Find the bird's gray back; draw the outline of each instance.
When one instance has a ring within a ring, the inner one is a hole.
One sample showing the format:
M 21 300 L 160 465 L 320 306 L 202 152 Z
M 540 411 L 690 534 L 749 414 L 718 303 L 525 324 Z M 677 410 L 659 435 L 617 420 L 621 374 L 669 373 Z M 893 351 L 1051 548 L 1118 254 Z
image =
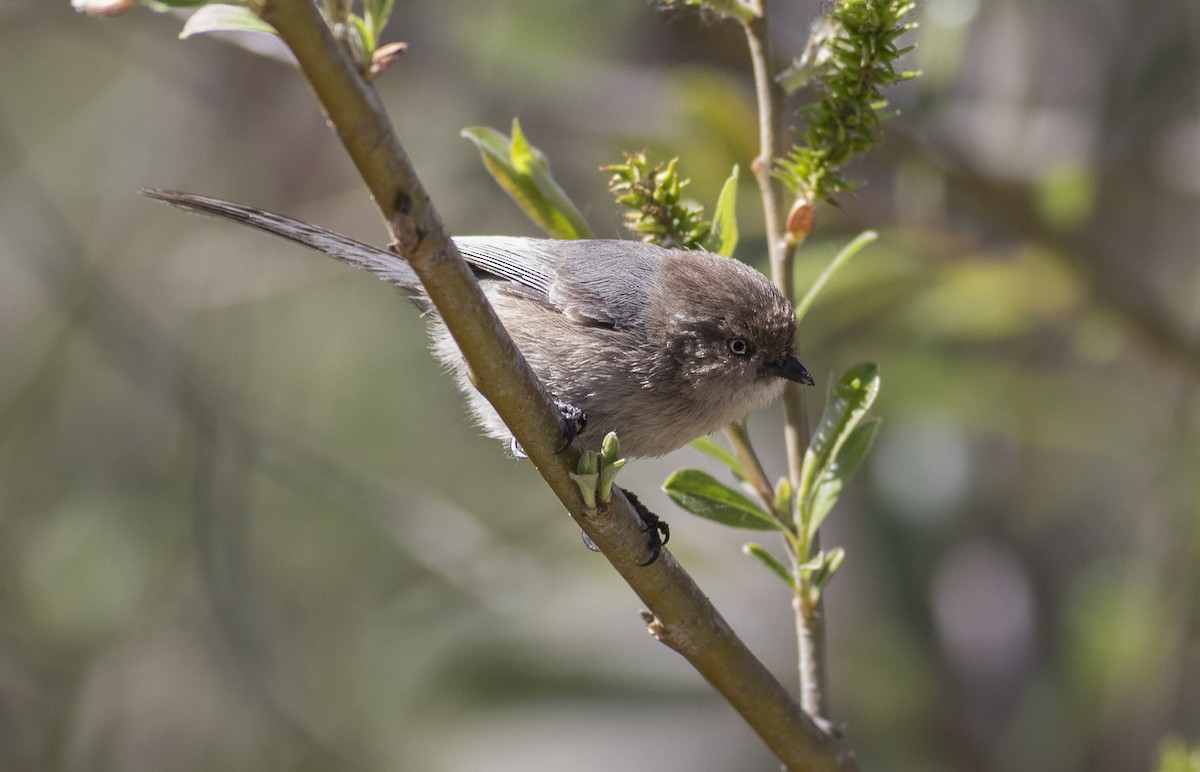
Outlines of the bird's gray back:
M 620 328 L 636 323 L 643 317 L 648 300 L 648 289 L 669 250 L 639 242 L 612 240 L 560 240 L 502 237 L 465 237 L 454 239 L 465 259 L 483 273 L 517 284 L 526 295 L 548 303 L 567 316 L 582 323 Z

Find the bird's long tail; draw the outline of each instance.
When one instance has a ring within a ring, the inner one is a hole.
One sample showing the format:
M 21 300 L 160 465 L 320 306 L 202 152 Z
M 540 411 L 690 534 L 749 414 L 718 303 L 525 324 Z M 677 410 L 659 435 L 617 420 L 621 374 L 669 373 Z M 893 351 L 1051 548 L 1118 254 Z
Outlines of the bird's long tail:
M 359 242 L 322 228 L 278 214 L 216 198 L 189 193 L 154 189 L 141 189 L 142 195 L 168 203 L 185 210 L 228 219 L 251 226 L 311 248 L 346 263 L 371 272 L 383 279 L 407 289 L 419 287 L 419 278 L 403 258 L 391 252 Z

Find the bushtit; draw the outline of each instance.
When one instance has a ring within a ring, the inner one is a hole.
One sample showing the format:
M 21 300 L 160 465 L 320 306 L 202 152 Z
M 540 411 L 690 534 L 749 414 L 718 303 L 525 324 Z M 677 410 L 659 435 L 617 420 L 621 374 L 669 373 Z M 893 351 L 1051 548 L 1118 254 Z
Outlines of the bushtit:
M 559 240 L 500 237 L 455 238 L 460 253 L 473 268 L 487 297 L 527 362 L 567 416 L 581 411 L 587 422 L 582 444 L 596 450 L 608 431 L 617 431 L 624 456 L 647 457 L 664 455 L 747 414 L 781 395 L 785 379 L 812 385 L 812 377 L 795 356 L 795 315 L 789 303 L 761 273 L 738 261 L 702 251 L 673 250 L 638 242 L 614 240 Z M 424 296 L 418 278 L 402 257 L 290 218 L 214 198 L 185 193 L 145 189 L 144 194 L 186 209 L 235 220 L 303 244 L 396 284 L 430 316 L 434 353 L 454 374 L 480 424 L 490 436 L 511 440 L 510 433 L 486 399 L 471 386 L 466 366 L 448 332 Z

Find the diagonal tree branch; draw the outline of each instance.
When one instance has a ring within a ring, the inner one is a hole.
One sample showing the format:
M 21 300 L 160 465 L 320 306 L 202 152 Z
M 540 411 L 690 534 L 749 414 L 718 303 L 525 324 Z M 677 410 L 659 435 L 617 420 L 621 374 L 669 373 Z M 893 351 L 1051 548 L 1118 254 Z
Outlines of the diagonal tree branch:
M 478 389 L 490 400 L 569 513 L 649 609 L 650 632 L 686 658 L 739 713 L 790 770 L 855 770 L 854 757 L 835 736 L 820 729 L 731 629 L 702 592 L 667 551 L 651 566 L 639 567 L 648 551 L 640 520 L 622 495 L 601 510 L 587 510 L 569 473 L 579 457 L 578 447 L 556 455 L 561 439 L 557 411 L 500 324 L 445 229 L 394 132 L 376 92 L 362 78 L 309 0 L 251 0 L 250 8 L 278 31 L 297 59 L 328 118 L 360 172 L 389 226 L 397 251 L 408 259 L 472 369 Z

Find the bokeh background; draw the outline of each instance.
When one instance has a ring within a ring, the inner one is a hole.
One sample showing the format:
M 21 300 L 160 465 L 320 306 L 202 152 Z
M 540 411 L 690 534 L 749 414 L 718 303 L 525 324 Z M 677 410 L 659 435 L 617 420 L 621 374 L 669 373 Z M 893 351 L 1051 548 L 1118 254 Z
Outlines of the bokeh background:
M 754 736 L 681 659 L 646 636 L 634 596 L 580 538 L 532 470 L 474 432 L 448 380 L 429 357 L 417 314 L 382 283 L 287 244 L 138 198 L 138 186 L 173 187 L 257 203 L 381 244 L 385 230 L 300 77 L 285 64 L 216 39 L 176 40 L 180 18 L 140 8 L 114 21 L 81 17 L 64 0 L 5 0 L 0 7 L 0 681 L 0 770 L 769 770 L 777 767 Z M 824 544 L 845 546 L 849 557 L 827 593 L 832 706 L 867 770 L 1152 770 L 1164 740 L 1200 741 L 1200 261 L 1200 8 L 1194 2 L 927 0 L 907 63 L 925 76 L 895 89 L 886 143 L 850 171 L 868 185 L 821 211 L 817 233 L 800 255 L 802 285 L 862 228 L 882 236 L 834 279 L 801 330 L 804 360 L 824 385 L 853 362 L 875 360 L 882 374 L 880 441 L 828 524 Z M 755 129 L 744 41 L 738 29 L 641 2 L 400 0 L 390 30 L 411 47 L 379 85 L 411 157 L 454 233 L 537 234 L 487 176 L 461 128 L 521 121 L 601 236 L 624 235 L 598 167 L 636 149 L 680 158 L 696 200 L 711 203 L 731 166 L 753 158 Z M 738 552 L 745 536 L 678 512 L 656 489 L 672 468 L 706 462 L 691 450 L 627 469 L 623 481 L 673 524 L 672 550 L 784 684 L 795 682 L 793 629 L 785 588 Z M 799 52 L 817 3 L 774 1 L 774 33 L 780 57 Z M 743 174 L 740 258 L 758 263 L 764 252 L 755 195 Z M 781 473 L 779 409 L 754 416 L 752 428 L 772 472 Z

